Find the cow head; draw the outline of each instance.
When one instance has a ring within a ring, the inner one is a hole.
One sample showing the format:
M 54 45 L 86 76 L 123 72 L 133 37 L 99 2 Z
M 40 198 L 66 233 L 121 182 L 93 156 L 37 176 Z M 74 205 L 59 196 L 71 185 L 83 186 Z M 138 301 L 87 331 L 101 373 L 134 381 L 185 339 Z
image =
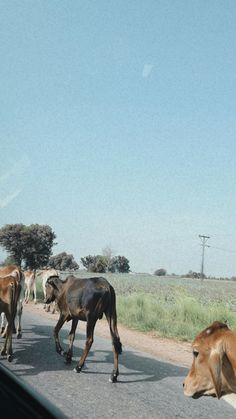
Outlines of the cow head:
M 232 367 L 231 359 L 232 351 L 228 349 L 236 344 L 236 338 L 235 333 L 230 330 L 226 324 L 216 321 L 198 335 L 193 342 L 192 346 L 193 350 L 193 362 L 190 370 L 184 382 L 184 394 L 190 397 L 197 398 L 204 395 L 210 395 L 220 398 L 222 394 L 231 391 L 235 384 L 235 374 Z
M 54 276 L 48 278 L 45 284 L 45 294 L 46 294 L 44 302 L 47 304 L 49 304 L 54 301 L 57 297 L 60 289 L 61 287 L 61 282 L 59 278 L 60 277 Z

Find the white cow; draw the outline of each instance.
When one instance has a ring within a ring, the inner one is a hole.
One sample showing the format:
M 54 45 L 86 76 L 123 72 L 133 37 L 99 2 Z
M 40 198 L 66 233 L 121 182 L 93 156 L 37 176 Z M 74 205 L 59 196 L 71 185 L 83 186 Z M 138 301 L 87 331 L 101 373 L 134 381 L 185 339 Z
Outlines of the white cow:
M 52 268 L 48 268 L 50 269 L 45 269 L 37 273 L 37 276 L 40 275 L 42 279 L 42 286 L 44 295 L 44 299 L 46 299 L 46 289 L 45 285 L 48 279 L 49 278 L 55 276 L 59 277 L 59 273 L 56 269 Z M 51 313 L 54 314 L 56 310 L 56 302 L 53 302 L 49 304 L 44 304 L 44 307 L 45 311 L 49 312 L 51 309 Z
M 17 333 L 17 337 L 18 339 L 22 337 L 21 320 L 23 309 L 24 294 L 25 288 L 25 277 L 23 272 L 19 266 L 15 265 L 7 265 L 9 266 L 1 267 L 0 270 L 0 281 L 2 277 L 4 277 L 10 275 L 18 279 L 19 282 L 21 286 L 21 289 L 20 294 L 17 305 L 17 314 L 18 318 Z M 2 336 L 6 336 L 6 319 L 4 313 L 1 313 L 1 330 Z
M 36 281 L 35 272 L 33 271 L 26 271 L 24 272 L 25 278 L 25 303 L 27 304 L 29 301 L 30 294 L 31 290 L 33 293 L 33 297 L 35 305 L 37 303 L 36 290 Z

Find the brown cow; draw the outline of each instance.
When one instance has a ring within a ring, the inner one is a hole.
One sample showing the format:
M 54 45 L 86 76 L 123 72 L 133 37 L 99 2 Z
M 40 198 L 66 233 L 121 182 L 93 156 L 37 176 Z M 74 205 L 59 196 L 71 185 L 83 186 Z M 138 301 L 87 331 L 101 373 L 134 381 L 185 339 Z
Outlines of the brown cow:
M 9 266 L 1 267 L 0 270 L 0 281 L 2 277 L 8 276 L 10 275 L 14 277 L 20 282 L 21 288 L 20 295 L 18 300 L 17 309 L 18 322 L 17 327 L 17 339 L 21 338 L 22 334 L 21 324 L 21 320 L 23 308 L 24 295 L 25 279 L 24 274 L 20 267 L 17 265 L 7 265 Z M 1 333 L 3 333 L 4 338 L 6 334 L 5 321 L 5 317 L 4 313 L 1 313 Z M 14 328 L 15 330 L 15 325 Z
M 56 300 L 59 308 L 60 316 L 58 321 L 54 330 L 54 336 L 56 347 L 56 352 L 66 356 L 66 363 L 71 363 L 73 342 L 74 341 L 76 328 L 79 320 L 87 321 L 87 333 L 85 347 L 79 362 L 74 371 L 79 373 L 83 368 L 85 361 L 93 342 L 94 330 L 97 320 L 102 318 L 104 312 L 109 325 L 112 340 L 114 355 L 114 368 L 109 381 L 116 382 L 119 374 L 118 367 L 118 356 L 122 351 L 122 347 L 117 328 L 116 301 L 115 292 L 113 288 L 106 279 L 101 277 L 87 278 L 77 278 L 70 274 L 64 282 L 57 277 L 49 278 L 46 283 L 46 304 Z M 72 326 L 69 335 L 69 348 L 67 354 L 64 353 L 59 340 L 59 332 L 64 323 L 72 319 Z
M 7 321 L 6 333 L 6 337 L 3 348 L 1 350 L 0 355 L 7 355 L 7 359 L 10 363 L 13 357 L 12 346 L 12 336 L 14 324 L 14 321 L 17 309 L 17 304 L 20 294 L 21 290 L 21 286 L 18 278 L 11 276 L 1 277 L 0 284 L 0 311 L 5 313 Z
M 192 344 L 194 358 L 191 368 L 184 382 L 184 395 L 195 398 L 205 395 L 217 396 L 219 399 L 223 394 L 232 393 L 236 393 L 236 333 L 229 329 L 227 325 L 218 321 L 215 321 L 195 338 Z

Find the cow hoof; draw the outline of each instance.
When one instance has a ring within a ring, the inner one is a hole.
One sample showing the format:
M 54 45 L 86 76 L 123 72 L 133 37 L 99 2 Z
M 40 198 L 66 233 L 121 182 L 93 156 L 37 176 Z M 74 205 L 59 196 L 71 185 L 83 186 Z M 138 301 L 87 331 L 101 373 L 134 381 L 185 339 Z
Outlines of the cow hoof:
M 12 362 L 13 358 L 13 355 L 8 355 L 7 357 L 7 361 L 10 362 Z
M 3 348 L 0 353 L 1 357 L 2 356 L 6 355 L 6 352 Z
M 112 376 L 109 378 L 109 382 L 114 383 L 118 382 L 117 381 L 117 377 L 116 376 Z
M 67 365 L 71 364 L 72 361 L 71 358 L 66 358 L 65 363 Z
M 81 372 L 82 368 L 81 366 L 76 366 L 73 370 L 74 372 L 79 373 Z
M 109 382 L 114 383 L 118 382 L 117 381 L 117 377 L 118 379 L 119 372 L 113 371 L 109 379 Z
M 20 333 L 17 334 L 17 339 L 21 339 L 22 338 L 22 334 Z

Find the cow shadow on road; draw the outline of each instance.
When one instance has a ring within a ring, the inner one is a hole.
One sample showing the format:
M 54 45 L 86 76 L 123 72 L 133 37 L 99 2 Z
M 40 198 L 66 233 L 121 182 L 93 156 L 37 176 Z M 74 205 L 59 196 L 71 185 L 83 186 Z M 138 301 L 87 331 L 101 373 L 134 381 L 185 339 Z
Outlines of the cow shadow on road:
M 10 365 L 5 358 L 0 358 L 0 362 L 6 365 L 14 372 L 21 376 L 36 375 L 42 372 L 53 371 L 51 372 L 66 371 L 72 371 L 81 356 L 84 345 L 85 335 L 77 331 L 74 347 L 74 355 L 71 365 L 66 365 L 62 357 L 55 352 L 55 348 L 53 336 L 53 327 L 37 325 L 38 326 L 32 326 L 25 330 L 21 340 L 13 339 L 13 343 L 14 361 Z M 157 382 L 169 377 L 181 377 L 186 376 L 187 372 L 186 368 L 178 366 L 158 360 L 155 358 L 124 346 L 123 351 L 119 358 L 119 371 L 120 369 L 119 383 Z M 112 346 L 107 350 L 107 344 L 108 340 L 96 337 L 87 359 L 84 374 L 110 374 L 112 370 L 113 360 Z M 60 338 L 63 348 L 67 351 L 68 328 L 60 330 Z M 99 339 L 99 343 L 95 342 Z

